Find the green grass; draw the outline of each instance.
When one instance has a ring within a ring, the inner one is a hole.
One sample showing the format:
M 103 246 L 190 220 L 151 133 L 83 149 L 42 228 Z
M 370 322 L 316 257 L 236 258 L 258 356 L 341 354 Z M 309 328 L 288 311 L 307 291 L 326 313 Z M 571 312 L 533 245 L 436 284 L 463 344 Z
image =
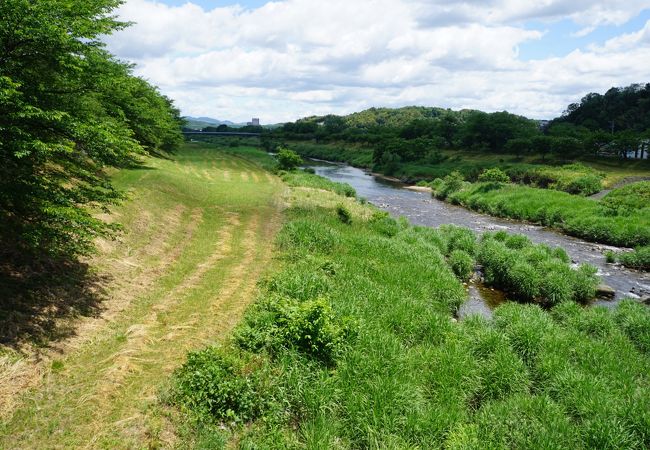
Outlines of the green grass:
M 173 390 L 166 400 L 183 410 L 189 424 L 181 443 L 183 447 L 298 448 L 647 448 L 650 444 L 650 310 L 629 301 L 612 311 L 602 308 L 586 309 L 573 302 L 562 302 L 548 312 L 533 304 L 507 303 L 497 309 L 491 323 L 475 316 L 458 324 L 450 317 L 465 297 L 465 290 L 446 262 L 446 253 L 454 263 L 461 251 L 472 259 L 479 243 L 470 231 L 449 227 L 440 231 L 414 227 L 330 192 L 295 186 L 289 194 L 288 219 L 276 242 L 283 267 L 265 280 L 260 297 L 231 341 L 207 352 L 217 355 L 197 368 L 198 353 L 176 372 Z M 223 403 L 224 394 L 234 391 L 257 399 L 240 405 Z M 341 203 L 350 211 L 351 221 L 342 221 L 337 211 Z M 508 243 L 513 251 L 528 247 L 519 237 Z M 205 381 L 193 388 L 185 380 L 195 376 Z M 206 405 L 217 405 L 212 413 Z
M 618 195 L 616 189 L 601 202 L 562 192 L 504 183 L 488 183 L 460 184 L 454 179 L 449 178 L 448 182 L 437 182 L 433 185 L 434 193 L 437 197 L 468 208 L 495 216 L 531 222 L 555 228 L 567 234 L 579 237 L 589 241 L 625 247 L 633 247 L 647 245 L 650 241 L 650 204 L 634 200 L 629 187 L 620 188 L 628 193 L 623 196 Z M 626 203 L 633 202 L 637 207 L 631 208 L 625 207 Z M 453 186 L 449 186 L 449 180 L 453 181 Z
M 147 159 L 144 167 L 114 173 L 115 184 L 129 192 L 129 200 L 115 210 L 115 219 L 124 225 L 125 232 L 118 242 L 102 242 L 100 254 L 91 263 L 94 270 L 108 279 L 102 303 L 104 319 L 89 319 L 75 325 L 78 335 L 72 342 L 56 343 L 63 353 L 44 351 L 42 363 L 31 363 L 30 352 L 10 363 L 2 362 L 3 380 L 15 380 L 4 388 L 31 380 L 31 387 L 15 391 L 13 410 L 1 418 L 0 448 L 155 448 L 169 444 L 169 421 L 156 405 L 156 396 L 165 385 L 172 370 L 182 363 L 187 352 L 221 340 L 232 329 L 255 294 L 256 281 L 269 266 L 274 235 L 280 225 L 278 197 L 284 188 L 281 182 L 247 158 L 265 160 L 266 155 L 248 148 L 223 150 L 207 144 L 187 144 L 171 159 Z
M 288 171 L 290 172 L 280 171 L 279 174 L 280 178 L 287 184 L 294 187 L 299 186 L 330 191 L 334 192 L 340 195 L 348 197 L 356 197 L 356 191 L 349 184 L 333 182 L 323 177 L 317 177 L 307 172 L 300 170 Z

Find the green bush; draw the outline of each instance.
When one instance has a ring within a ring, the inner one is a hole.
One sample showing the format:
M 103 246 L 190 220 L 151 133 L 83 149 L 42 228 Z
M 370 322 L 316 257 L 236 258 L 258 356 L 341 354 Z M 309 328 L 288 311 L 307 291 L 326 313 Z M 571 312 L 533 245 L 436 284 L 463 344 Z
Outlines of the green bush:
M 279 150 L 277 155 L 278 167 L 281 170 L 291 171 L 301 165 L 303 162 L 302 158 L 296 153 L 294 151 L 284 148 Z
M 444 177 L 441 181 L 434 180 L 433 184 L 432 182 L 433 195 L 441 199 L 445 199 L 451 194 L 458 191 L 463 187 L 464 183 L 464 177 L 459 171 L 455 171 Z
M 476 234 L 468 228 L 451 225 L 443 225 L 438 228 L 438 231 L 446 242 L 446 250 L 445 254 L 448 255 L 455 250 L 461 250 L 470 255 L 475 255 L 477 246 Z
M 259 381 L 254 374 L 245 374 L 243 363 L 231 353 L 216 347 L 209 347 L 202 350 L 194 352 L 188 354 L 186 363 L 175 372 L 172 397 L 173 401 L 196 414 L 203 420 L 231 422 L 243 422 L 256 418 L 264 411 L 264 400 L 269 393 L 259 390 Z
M 506 183 L 510 182 L 510 179 L 506 173 L 500 169 L 496 167 L 487 169 L 480 174 L 478 178 L 478 182 L 502 183 Z
M 236 341 L 242 349 L 259 351 L 265 349 L 276 355 L 284 349 L 294 349 L 327 364 L 333 364 L 347 343 L 354 330 L 349 320 L 340 319 L 336 317 L 327 301 L 323 299 L 311 300 L 300 302 L 280 297 L 272 296 L 260 302 L 256 308 L 247 317 L 243 326 L 236 332 Z
M 460 280 L 465 281 L 470 279 L 474 271 L 474 259 L 466 252 L 462 250 L 453 250 L 450 254 L 448 258 L 448 263 L 452 270 Z

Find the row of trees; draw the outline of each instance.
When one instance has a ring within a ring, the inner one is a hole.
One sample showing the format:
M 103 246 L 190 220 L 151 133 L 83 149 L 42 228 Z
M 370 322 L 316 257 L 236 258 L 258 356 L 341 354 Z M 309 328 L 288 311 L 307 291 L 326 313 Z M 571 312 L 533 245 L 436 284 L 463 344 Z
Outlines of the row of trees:
M 106 208 L 123 196 L 110 184 L 105 167 L 134 164 L 138 155 L 171 152 L 182 140 L 180 115 L 170 100 L 143 79 L 133 76 L 130 66 L 117 60 L 103 48 L 100 37 L 125 27 L 110 14 L 121 2 L 117 0 L 89 0 L 72 2 L 65 0 L 3 0 L 0 4 L 0 164 L 0 243 L 2 251 L 42 253 L 60 257 L 86 253 L 91 250 L 93 237 L 111 232 L 114 228 L 90 213 L 89 207 Z
M 644 143 L 650 137 L 650 84 L 610 89 L 605 95 L 589 94 L 578 104 L 572 104 L 562 116 L 548 123 L 533 120 L 506 112 L 487 113 L 473 110 L 454 111 L 437 108 L 409 107 L 397 109 L 375 108 L 343 117 L 332 115 L 306 118 L 293 123 L 288 123 L 274 133 L 278 139 L 314 139 L 318 141 L 338 141 L 364 144 L 374 148 L 374 163 L 379 166 L 394 165 L 403 162 L 421 161 L 425 163 L 434 163 L 440 159 L 440 149 L 451 148 L 485 152 L 539 155 L 543 159 L 550 153 L 568 159 L 586 155 L 618 155 L 625 158 L 630 151 L 642 152 Z

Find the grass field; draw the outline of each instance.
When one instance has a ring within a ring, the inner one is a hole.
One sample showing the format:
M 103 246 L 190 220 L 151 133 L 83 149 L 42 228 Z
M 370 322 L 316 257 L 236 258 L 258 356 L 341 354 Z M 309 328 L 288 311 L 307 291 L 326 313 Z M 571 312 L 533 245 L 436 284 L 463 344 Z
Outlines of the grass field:
M 90 261 L 92 269 L 107 280 L 101 288 L 101 315 L 90 317 L 69 319 L 65 326 L 74 328 L 73 337 L 57 342 L 49 342 L 47 348 L 33 347 L 29 343 L 0 349 L 0 397 L 1 403 L 0 448 L 150 448 L 173 445 L 174 435 L 164 414 L 155 407 L 157 395 L 173 370 L 184 361 L 187 352 L 221 340 L 232 329 L 255 294 L 257 280 L 268 269 L 272 254 L 272 243 L 281 221 L 279 197 L 285 188 L 279 180 L 246 158 L 216 150 L 214 146 L 188 144 L 171 159 L 147 159 L 143 168 L 119 171 L 114 176 L 115 184 L 129 192 L 129 199 L 109 217 L 123 225 L 125 231 L 118 241 L 99 241 L 100 253 Z M 258 151 L 254 157 L 258 162 L 269 163 Z M 244 147 L 238 152 L 246 157 L 252 152 Z

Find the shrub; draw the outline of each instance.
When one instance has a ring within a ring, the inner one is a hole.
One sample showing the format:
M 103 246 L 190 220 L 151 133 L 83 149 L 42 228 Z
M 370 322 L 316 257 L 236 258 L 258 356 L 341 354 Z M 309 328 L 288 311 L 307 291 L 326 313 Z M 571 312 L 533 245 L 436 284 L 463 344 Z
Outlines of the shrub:
M 353 331 L 353 327 L 348 319 L 338 319 L 325 299 L 321 299 L 298 302 L 279 297 L 271 297 L 259 302 L 257 307 L 246 319 L 243 326 L 236 332 L 236 341 L 241 348 L 258 351 L 264 349 L 276 354 L 283 349 L 293 349 L 327 364 L 333 364 L 336 358 L 342 351 Z
M 339 220 L 343 223 L 348 225 L 352 223 L 352 217 L 351 213 L 348 208 L 344 205 L 341 204 L 337 205 L 336 210 Z
M 289 171 L 294 169 L 301 165 L 303 162 L 302 158 L 296 153 L 293 151 L 285 148 L 281 148 L 277 154 L 278 166 L 279 169 Z
M 551 188 L 563 191 L 571 194 L 586 195 L 584 196 L 592 195 L 601 191 L 602 189 L 602 177 L 594 174 L 588 174 L 573 178 L 564 182 L 560 181 L 551 185 Z
M 439 198 L 444 199 L 448 197 L 452 193 L 459 191 L 463 187 L 464 183 L 464 178 L 462 174 L 457 171 L 453 171 L 448 175 L 443 178 L 442 182 L 437 182 L 435 179 L 432 185 L 434 191 L 434 195 Z
M 466 281 L 470 279 L 474 271 L 474 259 L 466 252 L 462 250 L 453 250 L 450 254 L 448 258 L 448 263 L 450 267 L 457 277 L 463 281 Z
M 244 375 L 242 362 L 234 356 L 217 347 L 209 347 L 200 351 L 189 353 L 186 362 L 174 373 L 173 401 L 198 415 L 202 419 L 211 421 L 244 422 L 259 416 L 263 408 L 263 400 L 267 394 L 258 390 L 258 381 L 254 374 Z
M 479 182 L 504 183 L 510 182 L 510 179 L 506 173 L 500 169 L 496 167 L 487 169 L 480 174 L 478 178 Z

